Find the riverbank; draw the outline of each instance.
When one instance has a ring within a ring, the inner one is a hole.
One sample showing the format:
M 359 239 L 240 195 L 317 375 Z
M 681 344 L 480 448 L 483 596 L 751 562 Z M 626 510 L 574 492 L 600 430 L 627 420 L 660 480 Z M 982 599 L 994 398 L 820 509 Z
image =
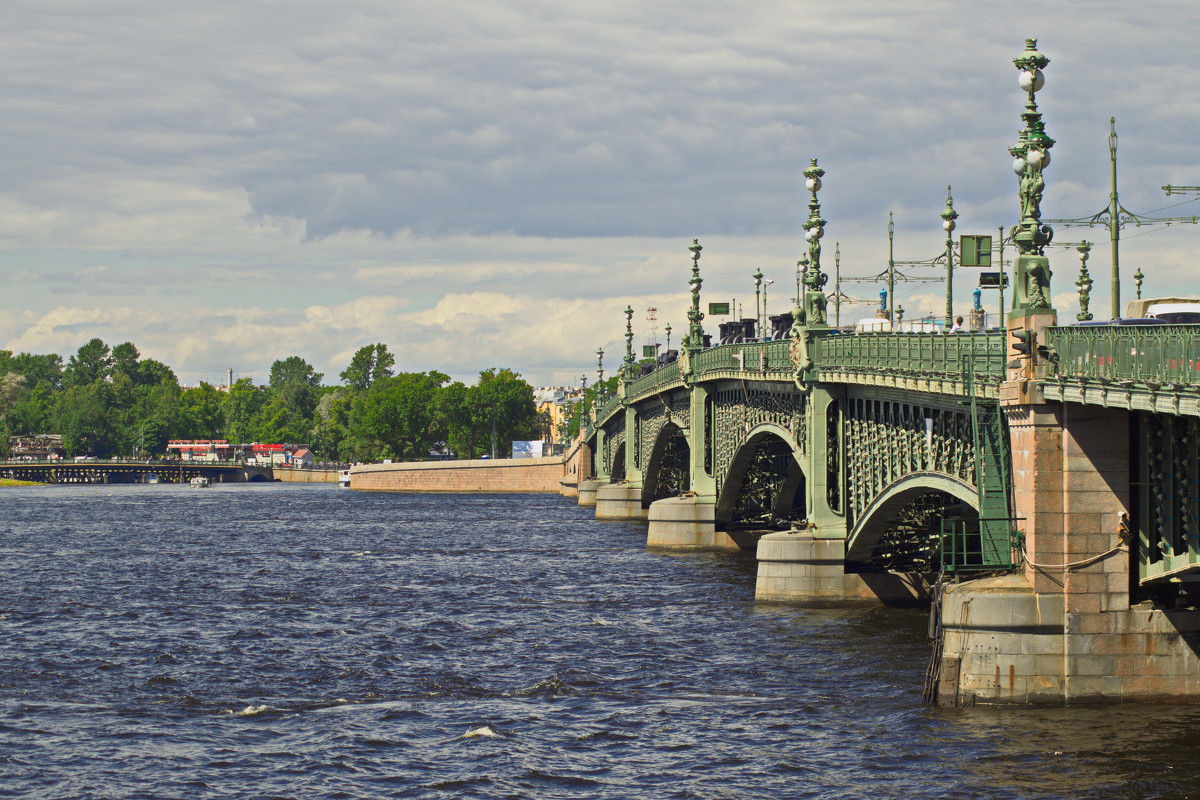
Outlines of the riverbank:
M 0 487 L 40 486 L 47 485 L 38 482 L 18 480 L 4 478 L 0 478 Z

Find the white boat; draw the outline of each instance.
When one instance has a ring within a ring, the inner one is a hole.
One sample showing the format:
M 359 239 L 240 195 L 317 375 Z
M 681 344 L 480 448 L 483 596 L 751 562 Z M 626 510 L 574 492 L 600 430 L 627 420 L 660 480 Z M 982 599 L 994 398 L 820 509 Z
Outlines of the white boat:
M 349 469 L 339 471 L 338 486 L 348 488 L 350 487 L 351 474 Z
M 211 486 L 210 478 L 203 476 L 192 477 L 189 484 L 193 487 L 207 487 Z

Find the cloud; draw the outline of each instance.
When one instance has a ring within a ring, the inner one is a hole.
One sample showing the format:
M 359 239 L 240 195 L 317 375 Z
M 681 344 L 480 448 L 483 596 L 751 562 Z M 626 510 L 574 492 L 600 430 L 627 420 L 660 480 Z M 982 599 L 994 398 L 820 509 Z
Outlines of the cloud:
M 470 375 L 487 366 L 510 366 L 541 382 L 580 371 L 598 347 L 623 351 L 623 307 L 657 307 L 679 329 L 687 303 L 688 242 L 701 238 L 705 298 L 753 300 L 749 275 L 759 268 L 775 280 L 781 304 L 803 245 L 799 230 L 808 211 L 799 173 L 814 156 L 828 172 L 821 198 L 828 243 L 840 243 L 844 292 L 864 301 L 844 313 L 870 315 L 879 284 L 848 279 L 878 275 L 888 264 L 888 212 L 895 221 L 895 259 L 925 262 L 945 250 L 939 215 L 951 184 L 961 233 L 992 233 L 1017 221 L 1008 147 L 1015 142 L 1024 102 L 1011 61 L 1032 32 L 1051 61 L 1039 102 L 1055 146 L 1043 210 L 1053 218 L 1089 217 L 1108 203 L 1109 116 L 1118 120 L 1122 204 L 1139 214 L 1184 215 L 1200 203 L 1171 208 L 1158 186 L 1200 182 L 1194 132 L 1200 125 L 1200 66 L 1191 55 L 1200 6 L 1183 0 L 976 4 L 937 0 L 917 5 L 845 0 L 835 8 L 810 0 L 664 3 L 447 0 L 437 4 L 213 1 L 187 8 L 141 0 L 11 0 L 0 13 L 0 80 L 9 113 L 0 129 L 8 169 L 0 193 L 0 274 L 9 290 L 0 304 L 0 345 L 72 352 L 95 330 L 115 341 L 131 340 L 187 375 L 264 370 L 274 358 L 300 353 L 334 376 L 358 345 L 385 340 L 415 365 Z M 1200 290 L 1191 258 L 1197 229 L 1185 226 L 1148 236 L 1126 229 L 1121 261 L 1146 272 L 1148 292 Z M 932 283 L 901 283 L 897 301 L 912 312 L 944 313 L 944 291 Z M 1056 295 L 1070 295 L 1078 257 L 1070 249 L 1053 251 Z M 1094 267 L 1093 308 L 1107 308 L 1107 265 Z M 956 305 L 967 305 L 975 276 L 964 271 L 955 278 Z M 1058 237 L 1104 239 L 1103 230 L 1073 230 Z M 913 277 L 937 277 L 937 268 L 905 265 Z M 832 246 L 825 247 L 825 270 L 833 282 Z

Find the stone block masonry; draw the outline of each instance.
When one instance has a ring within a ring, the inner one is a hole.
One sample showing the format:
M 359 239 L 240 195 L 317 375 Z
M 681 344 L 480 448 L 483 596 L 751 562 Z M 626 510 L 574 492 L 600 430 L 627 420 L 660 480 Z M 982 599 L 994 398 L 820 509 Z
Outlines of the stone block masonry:
M 400 492 L 497 493 L 517 493 L 530 492 L 561 493 L 565 466 L 562 456 L 493 460 L 414 462 L 357 465 L 351 468 L 351 489 L 358 491 Z

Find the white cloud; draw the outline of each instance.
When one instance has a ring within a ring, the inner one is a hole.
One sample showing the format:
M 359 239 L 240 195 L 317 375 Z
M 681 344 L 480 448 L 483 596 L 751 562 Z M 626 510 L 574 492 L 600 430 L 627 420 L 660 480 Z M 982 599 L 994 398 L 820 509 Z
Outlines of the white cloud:
M 235 369 L 263 373 L 272 359 L 300 353 L 332 378 L 361 343 L 387 341 L 406 364 L 469 376 L 488 366 L 510 366 L 542 384 L 593 369 L 595 348 L 623 352 L 623 307 L 659 305 L 661 323 L 683 328 L 691 237 L 702 238 L 705 299 L 753 300 L 749 275 L 758 267 L 777 281 L 772 306 L 788 294 L 807 210 L 799 173 L 814 155 L 828 172 L 821 198 L 829 242 L 841 242 L 843 276 L 871 276 L 887 266 L 887 212 L 894 211 L 898 260 L 927 260 L 945 249 L 939 218 L 947 184 L 953 185 L 960 233 L 992 233 L 1015 222 L 1016 202 L 1007 149 L 1016 139 L 1023 102 L 1011 61 L 1031 33 L 1051 60 L 1039 102 L 1056 145 L 1043 208 L 1050 217 L 1092 215 L 1108 202 L 1108 117 L 1118 117 L 1123 205 L 1142 214 L 1197 214 L 1198 202 L 1173 208 L 1158 186 L 1200 183 L 1194 132 L 1200 125 L 1200 66 L 1191 55 L 1200 6 L 1183 0 L 984 4 L 841 2 L 836 11 L 812 0 L 584 4 L 527 0 L 505 4 L 468 0 L 396 5 L 360 0 L 245 3 L 219 0 L 188 8 L 141 0 L 11 0 L 0 12 L 0 85 L 8 111 L 0 135 L 8 167 L 0 195 L 0 346 L 68 353 L 92 336 L 134 342 L 190 379 Z M 1145 236 L 1126 229 L 1122 264 L 1144 269 L 1148 293 L 1200 290 L 1191 255 L 1199 229 L 1186 226 Z M 944 313 L 944 290 L 937 284 L 903 283 L 897 299 L 911 313 Z M 1053 253 L 1056 297 L 1071 297 L 1078 257 L 1069 249 Z M 1093 250 L 1094 310 L 1108 309 L 1107 253 Z M 842 289 L 863 301 L 843 313 L 868 316 L 879 286 L 849 281 Z M 964 272 L 955 279 L 956 306 L 966 308 L 975 275 Z M 1105 239 L 1103 230 L 1071 229 L 1058 239 Z M 937 269 L 905 266 L 913 276 L 937 277 Z

